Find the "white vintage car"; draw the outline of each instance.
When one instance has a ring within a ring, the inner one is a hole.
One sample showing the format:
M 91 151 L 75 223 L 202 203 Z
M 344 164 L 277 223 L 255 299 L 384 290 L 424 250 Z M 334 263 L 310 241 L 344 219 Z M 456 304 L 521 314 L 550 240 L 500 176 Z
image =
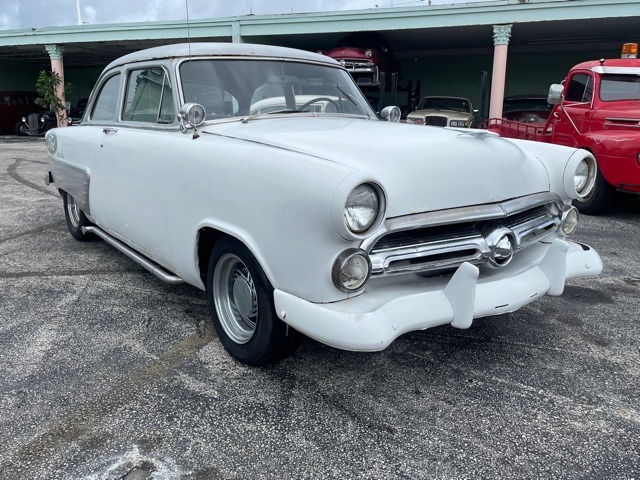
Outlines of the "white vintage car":
M 459 97 L 441 97 L 429 96 L 422 99 L 414 111 L 407 115 L 406 122 L 410 124 L 427 125 L 443 127 L 471 127 L 474 121 L 475 113 L 470 99 Z
M 570 202 L 590 194 L 597 167 L 589 152 L 546 144 L 503 139 L 485 131 L 426 127 L 422 130 L 378 118 L 344 68 L 326 56 L 290 49 L 256 45 L 211 43 L 161 47 L 130 54 L 108 65 L 96 84 L 80 126 L 47 132 L 50 170 L 44 180 L 60 189 L 69 231 L 78 241 L 97 235 L 167 282 L 186 282 L 207 292 L 213 321 L 222 344 L 233 357 L 248 364 L 263 364 L 293 353 L 303 334 L 335 347 L 359 351 L 382 350 L 403 333 L 446 324 L 467 329 L 474 319 L 513 311 L 546 294 L 560 295 L 569 278 L 597 275 L 603 268 L 598 254 L 591 247 L 566 240 L 577 226 L 578 214 Z M 387 107 L 381 116 L 398 121 L 398 109 Z M 259 107 L 271 104 L 283 107 L 264 113 Z

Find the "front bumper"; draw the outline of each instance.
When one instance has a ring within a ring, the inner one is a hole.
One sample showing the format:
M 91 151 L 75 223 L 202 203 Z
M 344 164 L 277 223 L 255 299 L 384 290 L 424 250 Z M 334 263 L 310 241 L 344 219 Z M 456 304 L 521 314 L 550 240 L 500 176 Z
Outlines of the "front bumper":
M 512 312 L 546 294 L 559 296 L 563 291 L 566 280 L 579 277 L 595 276 L 602 272 L 602 262 L 596 251 L 585 245 L 557 239 L 550 243 L 540 243 L 525 250 L 504 269 L 483 271 L 468 263 L 461 265 L 453 275 L 425 278 L 418 275 L 405 275 L 371 280 L 363 294 L 347 300 L 329 304 L 312 303 L 279 290 L 274 291 L 276 311 L 282 320 L 307 336 L 334 347 L 356 351 L 377 351 L 385 349 L 393 340 L 405 333 L 446 324 L 459 328 L 469 328 L 475 318 Z

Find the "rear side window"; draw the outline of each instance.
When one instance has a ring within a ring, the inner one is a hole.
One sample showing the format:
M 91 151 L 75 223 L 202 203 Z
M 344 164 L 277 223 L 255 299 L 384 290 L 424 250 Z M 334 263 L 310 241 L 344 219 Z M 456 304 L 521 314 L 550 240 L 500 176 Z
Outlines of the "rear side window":
M 129 75 L 123 117 L 124 121 L 142 122 L 158 124 L 172 124 L 176 118 L 171 85 L 165 71 L 161 68 L 148 68 L 132 71 Z
M 579 73 L 573 76 L 570 81 L 565 96 L 565 101 L 572 102 L 581 102 L 587 103 L 591 102 L 593 91 L 593 79 L 589 74 Z
M 101 88 L 94 106 L 91 116 L 91 120 L 110 121 L 115 121 L 116 117 L 120 79 L 120 74 L 116 74 L 105 82 Z

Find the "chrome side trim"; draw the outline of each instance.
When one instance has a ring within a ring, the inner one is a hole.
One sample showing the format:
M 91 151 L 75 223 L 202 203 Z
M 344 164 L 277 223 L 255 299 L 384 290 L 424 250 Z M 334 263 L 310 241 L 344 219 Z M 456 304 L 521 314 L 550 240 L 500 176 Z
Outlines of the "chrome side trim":
M 180 277 L 171 274 L 167 272 L 161 267 L 156 264 L 105 232 L 99 228 L 94 226 L 89 226 L 81 228 L 84 233 L 93 233 L 124 254 L 161 280 L 171 284 L 180 284 L 184 282 Z

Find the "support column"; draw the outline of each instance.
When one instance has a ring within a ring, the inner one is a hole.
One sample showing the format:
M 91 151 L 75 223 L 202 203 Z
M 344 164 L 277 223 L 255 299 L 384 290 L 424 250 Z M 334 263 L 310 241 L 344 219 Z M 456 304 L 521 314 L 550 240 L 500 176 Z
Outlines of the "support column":
M 241 31 L 240 22 L 236 21 L 234 22 L 233 22 L 231 26 L 232 34 L 232 43 L 241 43 L 243 42 L 241 34 Z
M 489 114 L 489 118 L 501 118 L 502 114 L 506 74 L 508 46 L 510 38 L 512 25 L 493 25 L 494 54 Z
M 49 54 L 51 61 L 51 68 L 52 72 L 57 74 L 61 80 L 56 89 L 56 93 L 61 102 L 62 105 L 65 105 L 65 98 L 64 94 L 65 86 L 64 74 L 63 55 L 63 47 L 56 45 L 44 45 Z M 58 127 L 67 126 L 67 116 L 65 111 L 58 111 L 56 113 L 58 120 Z

